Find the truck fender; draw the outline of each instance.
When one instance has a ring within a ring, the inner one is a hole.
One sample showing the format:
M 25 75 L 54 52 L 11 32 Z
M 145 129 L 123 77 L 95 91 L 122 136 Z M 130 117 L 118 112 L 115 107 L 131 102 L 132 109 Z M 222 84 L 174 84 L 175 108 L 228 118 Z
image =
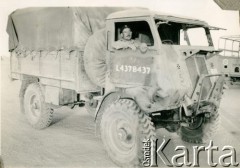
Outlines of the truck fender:
M 117 92 L 110 92 L 105 95 L 104 96 L 98 105 L 94 116 L 95 116 L 95 122 L 97 118 L 99 113 L 101 113 L 99 112 L 105 109 L 111 104 L 116 101 L 120 99 L 130 99 L 134 101 L 136 100 L 131 96 L 125 93 Z

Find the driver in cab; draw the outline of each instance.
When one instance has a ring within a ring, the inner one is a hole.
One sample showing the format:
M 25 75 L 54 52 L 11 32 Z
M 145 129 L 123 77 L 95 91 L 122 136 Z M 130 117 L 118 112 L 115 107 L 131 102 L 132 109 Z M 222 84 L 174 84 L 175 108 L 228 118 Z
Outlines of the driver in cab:
M 131 29 L 128 25 L 124 25 L 121 29 L 120 31 L 121 39 L 117 40 L 119 41 L 114 42 L 113 47 L 114 48 L 118 50 L 120 49 L 124 49 L 131 48 L 132 50 L 136 50 L 137 47 L 139 47 L 139 43 L 141 43 L 137 40 L 133 40 L 132 37 L 132 33 Z

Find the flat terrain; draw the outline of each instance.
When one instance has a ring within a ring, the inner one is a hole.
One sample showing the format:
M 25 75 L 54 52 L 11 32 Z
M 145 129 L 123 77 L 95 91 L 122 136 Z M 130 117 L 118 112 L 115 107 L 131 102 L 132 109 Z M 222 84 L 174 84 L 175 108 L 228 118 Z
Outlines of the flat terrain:
M 35 167 L 105 167 L 117 167 L 108 157 L 103 147 L 101 140 L 95 137 L 95 125 L 92 117 L 88 115 L 84 107 L 76 108 L 72 110 L 66 107 L 60 108 L 54 112 L 54 122 L 50 127 L 43 130 L 36 130 L 30 127 L 25 119 L 24 115 L 20 114 L 20 110 L 18 97 L 20 86 L 20 81 L 10 81 L 9 74 L 9 58 L 3 57 L 1 64 L 1 107 L 1 149 L 3 162 L 5 167 L 26 167 L 30 168 Z M 225 154 L 221 150 L 223 146 L 228 145 L 235 147 L 237 155 L 237 161 L 240 162 L 240 89 L 240 85 L 231 88 L 225 92 L 220 109 L 221 117 L 221 124 L 216 135 L 212 138 L 214 145 L 219 146 L 219 152 L 215 151 L 213 159 L 217 163 L 219 155 Z M 197 144 L 191 144 L 183 142 L 179 139 L 178 135 L 174 133 L 169 133 L 166 131 L 161 129 L 157 131 L 160 146 L 163 138 L 171 138 L 170 143 L 163 152 L 170 158 L 175 154 L 179 153 L 174 150 L 177 145 L 185 145 L 190 151 L 190 162 L 192 159 L 192 146 Z M 200 155 L 200 166 L 207 166 L 207 153 L 203 151 Z M 165 166 L 160 159 L 158 159 L 159 166 Z M 203 144 L 204 146 L 208 146 L 208 144 Z

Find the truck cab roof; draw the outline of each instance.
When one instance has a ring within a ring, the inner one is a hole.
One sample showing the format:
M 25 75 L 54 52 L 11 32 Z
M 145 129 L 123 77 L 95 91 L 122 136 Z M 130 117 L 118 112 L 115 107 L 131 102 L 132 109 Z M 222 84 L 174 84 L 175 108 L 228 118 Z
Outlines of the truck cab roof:
M 113 19 L 128 18 L 144 17 L 149 16 L 162 20 L 170 21 L 174 22 L 183 23 L 193 24 L 205 27 L 209 27 L 209 25 L 204 21 L 203 21 L 196 19 L 182 16 L 172 15 L 164 13 L 157 12 L 146 9 L 130 9 L 126 10 L 112 13 L 107 17 L 107 20 Z

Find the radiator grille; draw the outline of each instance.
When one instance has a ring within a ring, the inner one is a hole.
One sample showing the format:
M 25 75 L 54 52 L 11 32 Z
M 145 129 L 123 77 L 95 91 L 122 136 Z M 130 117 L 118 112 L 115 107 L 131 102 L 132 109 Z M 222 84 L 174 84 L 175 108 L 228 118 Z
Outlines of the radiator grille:
M 192 93 L 193 92 L 195 88 L 201 74 L 208 74 L 208 72 L 206 64 L 204 57 L 205 56 L 194 56 L 187 58 L 186 61 L 188 69 L 192 83 L 193 87 Z M 201 100 L 206 99 L 209 92 L 212 86 L 210 79 L 211 78 L 205 78 L 205 79 L 202 84 L 203 84 L 203 86 Z

